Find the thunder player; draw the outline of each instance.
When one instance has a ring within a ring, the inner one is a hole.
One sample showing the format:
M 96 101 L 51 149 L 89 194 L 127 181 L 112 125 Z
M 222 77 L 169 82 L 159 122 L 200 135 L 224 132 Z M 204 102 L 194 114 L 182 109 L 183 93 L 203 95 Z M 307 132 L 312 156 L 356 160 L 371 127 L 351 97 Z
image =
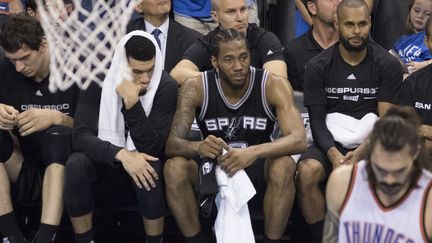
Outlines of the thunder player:
M 73 119 L 78 93 L 77 88 L 71 88 L 64 92 L 50 93 L 48 89 L 50 56 L 47 41 L 40 23 L 31 16 L 13 16 L 6 21 L 1 30 L 0 39 L 1 44 L 5 50 L 5 56 L 0 61 L 0 134 L 1 153 L 0 174 L 0 233 L 7 238 L 4 242 L 23 242 L 23 237 L 17 225 L 13 211 L 12 202 L 24 204 L 42 201 L 41 222 L 35 243 L 47 243 L 55 240 L 55 234 L 62 215 L 63 205 L 63 198 L 64 164 L 69 154 Z M 10 136 L 11 131 L 18 139 L 18 143 L 14 144 Z M 21 147 L 22 155 L 18 153 L 12 152 Z
M 432 242 L 432 174 L 425 170 L 426 163 L 431 162 L 425 160 L 424 149 L 421 145 L 421 140 L 417 133 L 420 119 L 412 108 L 405 107 L 403 108 L 391 108 L 382 119 L 378 120 L 370 136 L 370 141 L 367 159 L 353 165 L 342 166 L 334 171 L 330 176 L 327 187 L 327 204 L 328 210 L 325 222 L 324 237 L 323 243 L 334 242 L 344 243 L 349 242 L 400 242 L 409 243 Z
M 190 79 L 183 85 L 166 148 L 167 155 L 174 157 L 166 162 L 164 172 L 168 203 L 187 242 L 204 242 L 199 222 L 197 201 L 192 188 L 198 181 L 198 166 L 195 159 L 201 156 L 219 160 L 226 172 L 232 176 L 238 171 L 244 169 L 257 189 L 259 181 L 267 186 L 264 198 L 265 238 L 263 242 L 279 242 L 285 229 L 295 193 L 293 182 L 295 163 L 289 155 L 301 152 L 306 148 L 306 138 L 300 115 L 293 102 L 292 90 L 287 80 L 263 70 L 250 67 L 250 53 L 244 34 L 233 29 L 224 30 L 219 29 L 211 41 L 212 63 L 215 70 L 208 71 L 199 76 Z M 188 132 L 195 116 L 205 140 L 197 142 L 186 141 Z M 283 134 L 281 138 L 271 142 L 269 137 L 277 120 Z M 223 147 L 229 151 L 221 157 Z

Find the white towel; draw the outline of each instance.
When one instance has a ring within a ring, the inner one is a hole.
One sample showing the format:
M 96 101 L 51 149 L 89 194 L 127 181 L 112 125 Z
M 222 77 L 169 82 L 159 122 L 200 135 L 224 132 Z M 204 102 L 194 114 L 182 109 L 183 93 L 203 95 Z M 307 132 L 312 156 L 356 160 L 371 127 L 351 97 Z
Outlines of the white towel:
M 216 168 L 216 176 L 220 191 L 217 195 L 216 202 L 218 208 L 218 212 L 214 227 L 217 240 L 218 243 L 255 243 L 247 202 L 257 193 L 249 178 L 244 170 L 238 171 L 233 177 L 229 177 L 218 165 Z
M 131 151 L 135 151 L 136 149 L 129 134 L 125 138 L 125 127 L 123 114 L 121 113 L 122 101 L 121 97 L 116 93 L 116 87 L 124 80 L 130 80 L 131 76 L 130 69 L 128 65 L 128 61 L 126 55 L 125 45 L 132 36 L 142 36 L 151 40 L 155 46 L 156 52 L 155 61 L 155 65 L 153 73 L 145 94 L 139 98 L 147 117 L 150 114 L 152 107 L 155 94 L 159 85 L 163 67 L 162 60 L 162 56 L 157 43 L 154 37 L 144 31 L 132 31 L 121 39 L 116 48 L 110 68 L 103 83 L 99 115 L 98 132 L 98 137 L 102 140 L 107 141 L 115 145 L 126 148 Z
M 339 142 L 343 147 L 350 149 L 356 148 L 358 146 L 365 140 L 370 132 L 373 128 L 374 124 L 378 118 L 374 113 L 369 113 L 362 117 L 360 120 L 344 114 L 335 112 L 336 113 L 329 113 L 326 118 L 326 123 L 327 127 L 332 134 L 335 141 Z

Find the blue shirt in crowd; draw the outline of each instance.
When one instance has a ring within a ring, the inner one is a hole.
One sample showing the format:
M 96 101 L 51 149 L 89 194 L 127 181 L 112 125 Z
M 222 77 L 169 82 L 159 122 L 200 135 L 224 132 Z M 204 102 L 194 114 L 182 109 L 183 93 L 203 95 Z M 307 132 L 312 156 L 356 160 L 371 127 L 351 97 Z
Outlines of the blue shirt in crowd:
M 398 39 L 394 46 L 394 49 L 399 55 L 403 61 L 406 64 L 412 61 L 419 62 L 425 61 L 431 59 L 432 59 L 432 56 L 424 41 L 425 35 L 425 31 L 414 34 L 404 35 Z

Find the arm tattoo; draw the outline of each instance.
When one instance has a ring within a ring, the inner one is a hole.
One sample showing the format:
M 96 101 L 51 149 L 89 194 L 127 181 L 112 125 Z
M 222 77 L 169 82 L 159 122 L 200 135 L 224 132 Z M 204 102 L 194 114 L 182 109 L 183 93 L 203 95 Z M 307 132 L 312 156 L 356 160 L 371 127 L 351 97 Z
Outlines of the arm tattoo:
M 339 220 L 338 216 L 334 214 L 335 213 L 330 210 L 328 210 L 326 214 L 325 222 L 324 224 L 323 243 L 337 243 L 338 241 Z
M 170 139 L 169 139 L 171 147 L 174 151 L 177 151 L 179 155 L 189 155 L 191 152 L 187 144 L 188 144 L 186 140 L 192 123 L 195 116 L 195 110 L 199 103 L 200 96 L 200 91 L 196 84 L 191 82 L 188 82 L 181 87 L 181 88 L 177 103 L 177 109 L 173 119 L 173 124 L 171 130 Z
M 180 93 L 178 100 L 178 104 L 177 111 L 174 118 L 173 123 L 173 135 L 177 138 L 186 138 L 191 125 L 194 114 L 193 115 L 194 109 L 193 111 L 194 103 L 193 96 L 191 96 L 190 91 L 184 87 L 182 87 Z

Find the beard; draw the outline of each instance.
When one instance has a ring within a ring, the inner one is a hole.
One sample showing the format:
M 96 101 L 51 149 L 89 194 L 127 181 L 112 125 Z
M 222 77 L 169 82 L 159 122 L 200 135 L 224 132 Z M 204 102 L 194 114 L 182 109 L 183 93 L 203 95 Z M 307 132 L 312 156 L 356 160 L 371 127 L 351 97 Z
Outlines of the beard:
M 146 94 L 147 90 L 148 89 L 142 89 L 141 91 L 140 89 L 139 96 L 142 96 Z
M 328 26 L 330 26 L 334 28 L 334 19 L 331 17 L 326 16 L 319 11 L 318 11 L 316 15 L 316 18 L 320 20 L 322 22 Z
M 350 52 L 359 52 L 363 51 L 366 47 L 368 43 L 368 39 L 366 38 L 360 37 L 362 40 L 361 44 L 357 46 L 356 45 L 352 45 L 347 38 L 346 38 L 341 35 L 339 35 L 339 38 L 341 43 L 344 47 L 344 48 Z
M 414 172 L 414 168 L 411 175 L 406 178 L 403 182 L 397 182 L 390 184 L 387 183 L 377 179 L 376 175 L 373 171 L 372 166 L 370 161 L 368 161 L 366 165 L 366 170 L 369 182 L 375 190 L 379 189 L 380 191 L 389 196 L 392 196 L 396 194 L 401 190 L 403 186 L 409 184 L 409 187 L 414 186 L 416 184 L 418 176 Z
M 230 78 L 226 73 L 219 69 L 217 72 L 221 81 L 222 79 L 224 82 L 225 83 L 233 89 L 235 90 L 239 90 L 239 89 L 243 88 L 246 83 L 247 76 L 246 74 L 244 82 L 240 83 L 233 82 Z
M 398 193 L 402 187 L 403 185 L 400 183 L 394 183 L 390 184 L 383 182 L 378 182 L 377 187 L 381 191 L 385 194 L 388 195 L 394 195 Z

